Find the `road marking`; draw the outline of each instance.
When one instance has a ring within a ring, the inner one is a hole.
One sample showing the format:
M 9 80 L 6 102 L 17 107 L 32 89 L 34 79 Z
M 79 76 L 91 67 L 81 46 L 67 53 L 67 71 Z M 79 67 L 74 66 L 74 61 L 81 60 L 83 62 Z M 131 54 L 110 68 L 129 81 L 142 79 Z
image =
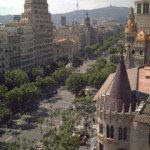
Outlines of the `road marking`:
M 64 92 L 60 93 L 60 96 L 64 94 L 66 91 L 62 91 Z
M 12 139 L 12 136 L 11 136 L 6 140 L 4 141 L 7 142 Z

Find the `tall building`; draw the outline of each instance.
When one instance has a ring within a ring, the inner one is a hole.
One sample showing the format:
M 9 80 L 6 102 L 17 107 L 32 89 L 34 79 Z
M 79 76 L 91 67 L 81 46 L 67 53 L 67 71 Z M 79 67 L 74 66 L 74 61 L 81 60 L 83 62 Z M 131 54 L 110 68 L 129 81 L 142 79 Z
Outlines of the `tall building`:
M 27 71 L 31 70 L 34 66 L 34 40 L 33 36 L 32 27 L 30 26 L 18 26 L 16 27 L 0 27 L 0 56 L 2 57 L 0 60 L 1 67 L 0 71 L 0 75 L 2 75 L 5 71 L 9 70 L 13 70 L 19 68 L 25 71 Z
M 128 69 L 127 72 L 124 62 L 123 56 L 122 56 L 118 66 L 115 74 L 110 74 L 109 76 L 96 95 L 94 99 L 97 101 L 97 110 L 98 124 L 97 137 L 96 135 L 97 141 L 97 150 L 150 150 L 150 87 L 150 67 L 144 67 Z
M 150 63 L 150 8 L 149 10 L 150 5 L 150 1 L 140 0 L 135 0 L 135 8 L 130 8 L 130 12 L 127 24 L 126 24 L 124 33 L 125 35 L 125 47 L 124 54 L 126 65 L 127 69 L 128 68 L 136 66 L 149 65 Z
M 66 16 L 61 16 L 61 26 L 66 26 Z
M 98 43 L 99 41 L 99 37 L 97 28 L 92 27 L 90 21 L 90 17 L 89 17 L 87 12 L 85 19 L 84 20 L 84 32 L 83 30 L 84 36 L 84 40 L 83 38 L 84 43 L 84 47 L 87 46 Z
M 44 65 L 48 64 L 51 60 L 53 56 L 52 55 L 53 51 L 52 50 L 52 30 L 51 15 L 48 11 L 48 5 L 47 0 L 25 0 L 24 9 L 24 13 L 22 13 L 21 22 L 29 25 L 32 26 L 34 38 L 34 51 L 35 65 Z

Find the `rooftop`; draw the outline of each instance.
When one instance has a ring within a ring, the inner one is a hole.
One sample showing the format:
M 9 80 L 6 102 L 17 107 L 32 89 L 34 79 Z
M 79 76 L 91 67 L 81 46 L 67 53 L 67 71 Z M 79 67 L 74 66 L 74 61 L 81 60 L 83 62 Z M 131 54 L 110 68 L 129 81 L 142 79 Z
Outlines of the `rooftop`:
M 150 94 L 150 67 L 143 67 L 145 68 L 140 68 L 139 70 L 138 77 L 139 75 L 138 82 L 138 86 L 137 90 L 141 92 Z

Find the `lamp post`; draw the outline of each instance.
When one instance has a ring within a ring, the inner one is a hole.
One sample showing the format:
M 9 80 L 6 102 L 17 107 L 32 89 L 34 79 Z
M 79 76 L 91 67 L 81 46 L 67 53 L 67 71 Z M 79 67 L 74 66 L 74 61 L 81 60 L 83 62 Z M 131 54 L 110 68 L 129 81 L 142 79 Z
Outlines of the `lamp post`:
M 51 103 L 50 104 L 50 131 L 52 131 L 52 109 L 53 107 Z

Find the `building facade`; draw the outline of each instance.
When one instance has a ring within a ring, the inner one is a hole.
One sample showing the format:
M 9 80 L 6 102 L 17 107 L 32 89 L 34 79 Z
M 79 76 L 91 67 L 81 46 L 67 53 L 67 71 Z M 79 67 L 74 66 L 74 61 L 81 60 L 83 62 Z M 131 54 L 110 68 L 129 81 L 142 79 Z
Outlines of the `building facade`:
M 51 15 L 48 11 L 48 5 L 47 0 L 25 0 L 24 9 L 24 13 L 22 13 L 21 22 L 27 24 L 31 26 L 33 30 L 34 42 L 34 57 L 35 65 L 44 65 L 49 64 L 53 57 L 52 54 L 53 54 L 52 45 L 52 30 Z
M 136 66 L 149 65 L 150 63 L 150 37 L 149 39 L 150 33 L 150 8 L 149 10 L 150 5 L 150 1 L 140 0 L 135 0 L 135 8 L 130 8 L 130 12 L 127 24 L 126 23 L 124 34 L 125 32 L 125 46 L 124 55 L 127 69 L 128 68 Z
M 97 141 L 97 150 L 150 150 L 150 87 L 149 89 L 150 83 L 150 67 L 136 68 L 129 69 L 126 71 L 124 60 L 122 56 L 118 66 L 115 74 L 111 74 L 100 89 L 94 98 L 97 102 L 97 115 L 98 119 L 97 137 L 96 135 Z
M 78 43 L 78 42 L 72 39 L 67 38 L 65 39 L 59 40 L 55 40 L 53 44 L 53 54 L 54 60 L 56 60 L 62 57 L 66 57 L 70 60 L 68 61 L 72 61 L 74 56 L 79 54 Z
M 0 45 L 1 49 L 0 54 L 2 56 L 1 63 L 1 69 L 0 74 L 2 74 L 6 71 L 9 70 L 13 70 L 19 68 L 25 71 L 27 71 L 31 70 L 34 66 L 34 40 L 31 26 L 18 26 L 16 27 L 1 27 L 0 30 Z

